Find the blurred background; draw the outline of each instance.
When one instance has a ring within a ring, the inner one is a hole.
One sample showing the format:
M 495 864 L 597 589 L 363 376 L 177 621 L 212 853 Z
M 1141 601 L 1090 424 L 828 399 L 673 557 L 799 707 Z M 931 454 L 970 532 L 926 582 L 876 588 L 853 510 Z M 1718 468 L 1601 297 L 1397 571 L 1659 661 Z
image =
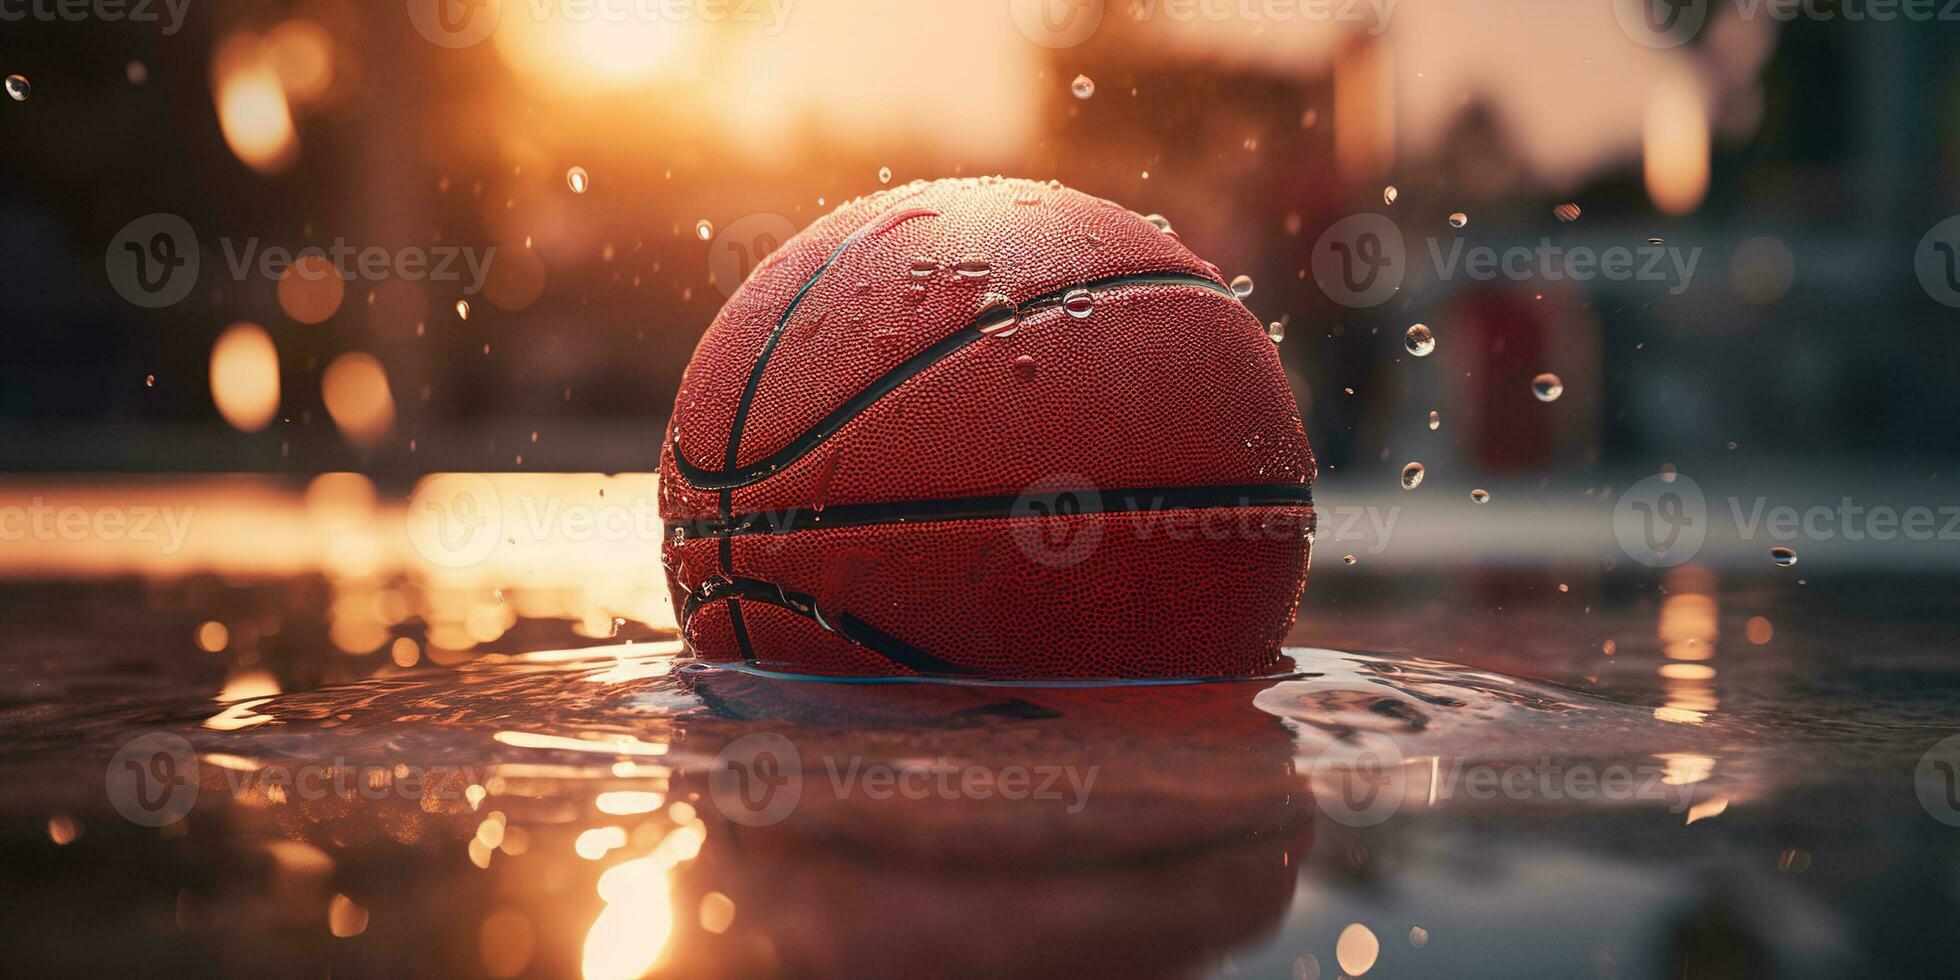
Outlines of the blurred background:
M 392 484 L 435 470 L 652 470 L 680 370 L 727 292 L 780 234 L 882 185 L 957 174 L 1049 177 L 1171 221 L 1196 252 L 1257 282 L 1253 310 L 1288 326 L 1282 347 L 1314 445 L 1333 474 L 1405 455 L 1431 409 L 1446 423 L 1429 454 L 1498 476 L 1722 462 L 1733 451 L 1810 468 L 1951 455 L 1960 427 L 1949 308 L 1920 288 L 1913 250 L 1960 200 L 1960 27 L 1947 22 L 1780 20 L 1717 3 L 1684 44 L 1637 43 L 1607 0 L 1299 6 L 1218 0 L 730 3 L 722 16 L 611 17 L 547 0 L 189 3 L 152 21 L 27 19 L 0 36 L 0 73 L 23 77 L 25 94 L 0 104 L 0 253 L 9 285 L 0 296 L 0 457 L 8 471 L 363 471 Z M 1651 237 L 1698 258 L 1686 282 L 1437 275 L 1429 241 L 1496 248 L 1644 246 Z M 1403 287 L 1381 304 L 1353 309 L 1329 299 L 1310 266 L 1313 243 L 1339 218 L 1372 211 L 1401 225 L 1412 261 Z M 182 217 L 202 263 L 181 300 L 148 310 L 113 290 L 104 260 L 128 224 L 158 212 Z M 455 249 L 489 259 L 477 283 L 365 274 L 350 260 L 337 276 L 265 275 L 249 249 Z M 1558 415 L 1531 411 L 1529 377 L 1555 370 L 1569 391 Z M 1413 371 L 1400 337 L 1414 321 L 1435 328 L 1439 353 Z

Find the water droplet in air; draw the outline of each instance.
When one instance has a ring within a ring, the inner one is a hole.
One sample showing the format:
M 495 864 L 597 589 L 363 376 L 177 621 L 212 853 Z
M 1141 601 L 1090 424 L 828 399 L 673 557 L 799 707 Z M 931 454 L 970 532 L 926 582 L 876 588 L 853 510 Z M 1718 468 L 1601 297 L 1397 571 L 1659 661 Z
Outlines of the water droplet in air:
M 909 268 L 909 275 L 915 279 L 925 279 L 931 277 L 938 268 L 938 263 L 932 259 L 921 257 L 913 260 Z
M 17 74 L 11 74 L 5 78 L 5 89 L 8 95 L 15 101 L 25 101 L 31 93 L 31 85 L 24 76 Z
M 465 320 L 469 319 L 470 311 L 470 305 L 468 301 L 464 299 L 459 299 L 455 305 L 455 309 L 459 318 Z
M 1659 246 L 1664 244 L 1664 239 L 1660 237 L 1656 236 L 1647 238 L 1647 244 L 1654 246 Z
M 1460 229 L 1466 226 L 1468 222 L 1468 218 L 1466 214 L 1462 212 L 1455 212 L 1450 215 L 1448 220 L 1451 227 Z
M 1410 462 L 1403 468 L 1400 478 L 1402 487 L 1407 490 L 1412 490 L 1418 487 L 1423 480 L 1426 470 L 1420 462 Z
M 989 261 L 983 257 L 977 256 L 969 256 L 960 260 L 954 267 L 955 272 L 959 277 L 971 279 L 978 279 L 987 277 L 991 272 L 992 267 Z
M 882 166 L 878 172 L 878 177 L 881 184 L 889 184 L 892 178 L 892 170 L 887 166 Z
M 146 83 L 148 76 L 148 69 L 144 62 L 137 60 L 130 60 L 125 67 L 126 79 L 133 85 L 140 86 Z
M 714 229 L 712 223 L 706 219 L 700 219 L 695 226 L 695 232 L 698 239 L 702 241 L 707 241 L 711 239 L 714 233 Z
M 1230 283 L 1230 288 L 1233 295 L 1241 300 L 1253 294 L 1254 289 L 1254 282 L 1250 276 L 1242 274 L 1233 278 Z
M 1279 321 L 1274 321 L 1269 323 L 1266 329 L 1266 334 L 1271 341 L 1277 344 L 1284 340 L 1285 334 L 1285 328 L 1283 323 Z
M 1771 549 L 1770 553 L 1773 561 L 1780 567 L 1789 567 L 1797 564 L 1798 557 L 1795 551 L 1789 548 L 1778 546 Z
M 154 388 L 156 380 L 155 374 L 146 375 L 145 383 L 147 387 Z
M 1424 324 L 1418 323 L 1408 328 L 1405 337 L 1405 347 L 1413 355 L 1417 357 L 1425 357 L 1435 350 L 1435 341 L 1432 331 Z
M 1083 288 L 1077 288 L 1069 291 L 1063 298 L 1062 306 L 1067 315 L 1073 318 L 1080 319 L 1089 317 L 1093 313 L 1094 297 L 1090 290 Z
M 1399 190 L 1393 185 L 1389 185 L 1384 188 L 1383 195 L 1383 200 L 1385 205 L 1393 205 L 1399 196 Z
M 1576 221 L 1581 215 L 1581 209 L 1577 204 L 1568 202 L 1557 205 L 1554 209 L 1554 214 L 1561 222 L 1569 222 Z
M 584 194 L 589 187 L 589 174 L 582 166 L 573 166 L 567 172 L 567 183 L 572 192 L 576 194 Z
M 1556 400 L 1563 394 L 1563 384 L 1560 378 L 1555 374 L 1547 372 L 1537 375 L 1532 382 L 1532 391 L 1535 397 L 1544 402 L 1551 402 Z
M 1486 503 L 1490 497 L 1489 493 L 1485 490 L 1480 488 L 1471 490 L 1470 496 L 1474 503 L 1481 504 Z
M 1428 428 L 1433 431 L 1440 429 L 1440 417 L 1439 412 L 1432 410 L 1428 416 Z
M 1356 556 L 1352 554 L 1345 554 L 1342 559 L 1345 564 L 1351 565 L 1356 564 L 1358 560 Z
M 977 330 L 984 336 L 1003 338 L 1011 336 L 1018 327 L 1018 311 L 1011 301 L 997 294 L 989 294 L 977 321 Z
M 1079 99 L 1088 99 L 1095 93 L 1095 84 L 1093 80 L 1084 74 L 1079 74 L 1072 80 L 1070 88 L 1074 96 Z
M 1145 216 L 1145 220 L 1162 232 L 1170 233 L 1174 230 L 1169 220 L 1160 214 L 1153 213 L 1149 215 Z

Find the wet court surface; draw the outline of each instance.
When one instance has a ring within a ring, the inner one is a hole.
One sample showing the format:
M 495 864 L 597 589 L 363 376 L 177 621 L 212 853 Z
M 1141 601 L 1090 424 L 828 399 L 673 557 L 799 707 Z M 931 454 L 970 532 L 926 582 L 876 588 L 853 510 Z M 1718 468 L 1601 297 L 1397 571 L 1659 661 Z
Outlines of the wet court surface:
M 11 582 L 0 600 L 4 864 L 0 927 L 18 973 L 251 976 L 317 962 L 337 976 L 778 976 L 1065 975 L 1314 977 L 1950 975 L 1959 957 L 1944 939 L 1957 907 L 1955 747 L 1935 747 L 1958 731 L 1948 581 L 1837 577 L 1817 568 L 1376 573 L 1320 555 L 1284 673 L 1260 680 L 1164 686 L 840 684 L 700 666 L 683 656 L 660 598 L 604 598 L 621 577 L 561 562 L 548 585 L 431 579 L 328 546 L 315 566 L 281 573 L 48 573 Z

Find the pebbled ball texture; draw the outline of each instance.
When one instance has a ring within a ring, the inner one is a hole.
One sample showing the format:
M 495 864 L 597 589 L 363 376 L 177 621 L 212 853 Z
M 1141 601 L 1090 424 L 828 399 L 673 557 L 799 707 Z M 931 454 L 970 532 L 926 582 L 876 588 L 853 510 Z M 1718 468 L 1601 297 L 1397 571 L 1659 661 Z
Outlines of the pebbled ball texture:
M 1314 461 L 1273 343 L 1212 267 L 1152 223 L 1119 206 L 1054 184 L 994 178 L 920 182 L 848 203 L 785 243 L 733 294 L 701 341 L 681 385 L 662 456 L 661 513 L 669 531 L 663 557 L 688 644 L 700 656 L 798 672 L 853 675 L 941 674 L 1025 678 L 1246 676 L 1271 670 L 1300 598 L 1310 555 Z

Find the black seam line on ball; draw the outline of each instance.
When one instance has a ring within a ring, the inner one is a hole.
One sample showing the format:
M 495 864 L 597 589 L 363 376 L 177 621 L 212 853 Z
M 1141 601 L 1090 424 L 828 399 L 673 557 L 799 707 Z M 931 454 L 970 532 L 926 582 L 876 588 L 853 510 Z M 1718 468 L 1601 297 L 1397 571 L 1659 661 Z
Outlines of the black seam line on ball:
M 681 450 L 677 434 L 670 447 L 675 457 L 677 471 L 690 486 L 704 490 L 734 489 L 761 481 L 820 445 L 851 419 L 907 380 L 984 336 L 979 329 L 982 320 L 978 319 L 933 344 L 880 377 L 778 451 L 747 466 L 735 466 L 737 439 L 760 374 L 752 374 L 751 384 L 737 410 L 737 426 L 732 432 L 724 470 L 705 470 L 689 462 Z M 1196 286 L 1238 301 L 1228 287 L 1193 273 L 1163 272 L 1120 275 L 1068 285 L 1017 305 L 1017 316 L 1061 305 L 1067 294 L 1078 289 L 1098 290 L 1137 285 L 1173 285 Z
M 755 660 L 753 649 L 739 602 L 731 599 L 728 606 L 732 630 L 737 641 L 741 657 L 745 662 L 753 664 Z
M 708 580 L 690 594 L 682 609 L 683 625 L 705 604 L 726 599 L 732 611 L 737 605 L 736 600 L 756 602 L 780 608 L 809 621 L 897 664 L 925 674 L 962 675 L 975 673 L 969 669 L 937 657 L 848 613 L 826 615 L 820 612 L 814 597 L 759 579 L 737 577 Z M 754 664 L 755 658 L 745 630 L 737 626 L 737 637 L 745 660 Z
M 1058 517 L 1032 509 L 1029 502 L 1073 495 L 1080 509 L 1074 514 L 1151 514 L 1160 512 L 1244 507 L 1313 506 L 1312 487 L 1306 484 L 1276 484 L 1070 491 L 1063 490 L 1018 496 L 1000 495 L 829 506 L 823 509 L 795 508 L 714 518 L 667 522 L 691 537 L 718 536 L 726 548 L 734 535 L 776 535 L 826 528 L 986 519 Z
M 876 224 L 878 215 L 871 221 L 867 222 L 842 240 L 796 293 L 779 317 L 756 360 L 739 400 L 732 422 L 726 453 L 726 468 L 734 469 L 738 458 L 740 438 L 767 363 L 780 340 L 789 321 L 805 297 L 846 249 L 866 235 Z

